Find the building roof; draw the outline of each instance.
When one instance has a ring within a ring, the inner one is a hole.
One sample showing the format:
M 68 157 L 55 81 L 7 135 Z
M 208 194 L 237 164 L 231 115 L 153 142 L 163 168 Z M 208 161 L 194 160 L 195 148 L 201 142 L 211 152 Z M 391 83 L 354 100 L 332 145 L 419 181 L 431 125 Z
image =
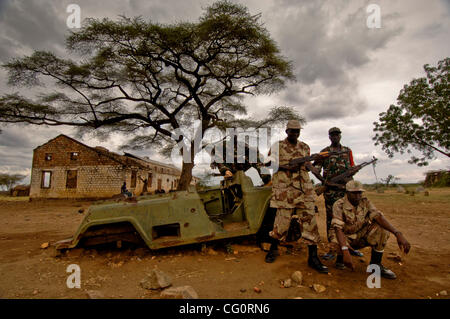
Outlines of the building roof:
M 99 146 L 95 147 L 91 147 L 87 145 L 64 134 L 61 134 L 39 146 L 34 149 L 35 150 L 54 141 L 56 139 L 62 137 L 66 138 L 91 150 L 99 154 L 107 157 L 125 166 L 137 166 L 146 169 L 151 169 L 150 164 L 167 167 L 176 170 L 177 174 L 181 171 L 174 166 L 159 162 L 148 159 L 145 159 L 130 153 L 124 153 L 124 156 L 110 151 L 106 148 Z

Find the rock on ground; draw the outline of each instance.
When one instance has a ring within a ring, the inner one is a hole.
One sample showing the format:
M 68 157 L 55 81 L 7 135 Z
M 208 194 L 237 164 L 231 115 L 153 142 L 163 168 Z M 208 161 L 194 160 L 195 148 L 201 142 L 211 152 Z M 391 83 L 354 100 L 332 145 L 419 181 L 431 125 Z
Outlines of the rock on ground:
M 301 271 L 296 271 L 291 275 L 291 279 L 296 283 L 301 286 L 303 277 Z
M 326 289 L 326 287 L 320 284 L 313 284 L 313 289 L 318 293 L 324 292 Z
M 292 285 L 292 281 L 291 279 L 287 279 L 283 281 L 283 287 L 286 288 L 290 288 Z
M 190 286 L 183 286 L 179 287 L 176 287 L 168 288 L 162 291 L 160 297 L 163 299 L 198 299 L 198 295 L 194 289 Z
M 146 278 L 142 279 L 140 283 L 143 288 L 148 289 L 160 289 L 165 288 L 171 286 L 171 279 L 168 275 L 161 271 L 157 269 L 153 269 L 150 273 L 148 273 Z

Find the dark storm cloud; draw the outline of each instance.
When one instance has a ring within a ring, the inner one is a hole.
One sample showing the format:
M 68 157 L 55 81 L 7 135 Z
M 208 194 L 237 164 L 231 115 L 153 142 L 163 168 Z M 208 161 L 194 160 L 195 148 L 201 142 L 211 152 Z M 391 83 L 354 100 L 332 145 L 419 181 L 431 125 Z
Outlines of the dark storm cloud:
M 23 128 L 14 127 L 10 127 L 8 128 L 4 128 L 2 129 L 2 133 L 0 135 L 0 146 L 11 146 L 17 148 L 31 148 L 36 146 L 34 144 L 27 135 L 22 133 Z
M 31 168 L 33 153 L 25 150 L 17 150 L 14 154 L 0 147 L 0 156 L 1 160 L 0 167 L 0 172 L 6 167 L 10 168 L 8 170 L 15 172 L 23 170 L 27 168 Z
M 269 16 L 273 25 L 274 32 L 283 53 L 294 62 L 295 72 L 298 83 L 292 86 L 282 94 L 283 101 L 302 110 L 302 114 L 309 120 L 345 117 L 364 110 L 368 106 L 363 97 L 358 96 L 357 91 L 358 84 L 352 75 L 352 71 L 370 62 L 373 52 L 386 46 L 388 42 L 401 32 L 401 28 L 395 25 L 396 18 L 394 14 L 382 16 L 383 29 L 369 29 L 366 25 L 367 16 L 366 9 L 367 4 L 360 2 L 355 7 L 354 2 L 340 1 L 302 1 L 278 0 L 275 5 L 284 8 Z
M 64 34 L 67 30 L 64 14 L 66 7 L 62 5 L 62 2 L 48 1 L 29 1 L 11 0 L 2 2 L 0 13 L 0 45 L 3 49 L 0 52 L 0 60 L 5 62 L 18 53 L 23 54 L 28 50 L 32 49 L 37 50 L 51 50 L 60 52 L 64 44 Z
M 422 29 L 418 30 L 414 35 L 419 38 L 422 38 L 427 39 L 432 38 L 441 32 L 444 31 L 444 27 L 442 23 L 433 22 Z
M 62 1 L 46 0 L 36 1 L 14 0 L 2 0 L 0 6 L 0 61 L 5 62 L 18 55 L 30 54 L 32 50 L 49 50 L 61 55 L 64 54 L 64 39 L 70 30 L 66 24 L 67 19 L 71 12 L 66 12 L 68 4 L 75 3 L 80 6 L 82 21 L 86 18 L 105 18 L 118 19 L 120 14 L 130 17 L 141 16 L 146 20 L 165 22 L 171 22 L 198 18 L 203 1 L 91 1 L 86 0 L 78 1 L 66 0 Z
M 442 1 L 444 5 L 447 10 L 447 13 L 450 14 L 450 0 L 440 0 Z
M 386 43 L 400 32 L 400 28 L 392 25 L 393 16 L 387 16 L 382 18 L 383 28 L 379 29 L 369 29 L 366 25 L 367 15 L 365 5 L 351 10 L 351 2 L 339 2 L 319 1 L 303 2 L 280 0 L 276 3 L 283 8 L 273 15 L 272 19 L 277 22 L 275 33 L 282 51 L 295 63 L 296 73 L 298 81 L 304 84 L 311 84 L 318 80 L 322 81 L 328 85 L 335 85 L 343 81 L 348 81 L 347 72 L 352 69 L 363 65 L 370 61 L 370 54 L 386 45 Z M 341 7 L 347 4 L 345 10 Z
M 303 91 L 304 86 L 298 85 L 294 85 L 283 92 L 280 96 L 282 100 L 288 105 L 294 106 L 301 115 L 305 116 L 306 120 L 310 121 L 322 119 L 336 119 L 359 114 L 367 108 L 367 102 L 355 93 L 355 89 L 349 82 L 345 85 L 338 85 L 330 87 L 324 87 L 320 85 L 310 85 L 307 89 Z

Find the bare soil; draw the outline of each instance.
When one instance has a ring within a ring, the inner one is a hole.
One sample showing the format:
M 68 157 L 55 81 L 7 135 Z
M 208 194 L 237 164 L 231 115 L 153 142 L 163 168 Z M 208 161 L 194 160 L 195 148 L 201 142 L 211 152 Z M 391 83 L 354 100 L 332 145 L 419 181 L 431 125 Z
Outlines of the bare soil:
M 242 238 L 233 240 L 234 254 L 227 254 L 223 242 L 208 243 L 206 249 L 201 250 L 201 245 L 193 245 L 156 251 L 140 248 L 124 246 L 120 249 L 112 246 L 94 249 L 76 249 L 61 257 L 55 257 L 53 247 L 42 249 L 41 245 L 47 242 L 51 243 L 72 236 L 84 216 L 77 211 L 82 208 L 87 209 L 92 203 L 83 201 L 41 201 L 11 200 L 5 197 L 0 198 L 0 214 L 2 221 L 0 225 L 0 298 L 87 298 L 87 290 L 98 290 L 107 298 L 159 298 L 160 291 L 144 290 L 139 283 L 145 276 L 147 272 L 156 267 L 172 277 L 173 286 L 191 285 L 201 298 L 429 298 L 450 298 L 438 293 L 444 290 L 450 293 L 450 188 L 439 189 L 430 189 L 430 196 L 426 197 L 422 192 L 413 196 L 396 193 L 393 189 L 384 193 L 367 192 L 368 197 L 406 237 L 413 246 L 405 261 L 400 262 L 388 257 L 399 252 L 395 237 L 390 237 L 383 261 L 384 265 L 393 270 L 398 276 L 397 280 L 382 279 L 380 289 L 369 289 L 366 285 L 367 275 L 366 270 L 370 257 L 370 248 L 363 249 L 364 258 L 354 258 L 356 271 L 334 269 L 334 261 L 324 261 L 330 268 L 330 275 L 318 274 L 306 266 L 307 246 L 301 246 L 288 255 L 284 249 L 273 265 L 264 262 L 265 252 L 258 248 L 253 237 Z M 65 271 L 69 264 L 78 264 L 81 269 L 81 289 L 69 289 L 65 283 L 69 274 Z M 318 219 L 323 242 L 319 247 L 319 253 L 325 253 L 328 249 L 325 236 L 325 214 L 322 196 L 318 201 L 319 210 Z M 303 273 L 303 284 L 299 287 L 283 288 L 279 281 L 289 278 L 296 269 Z M 321 284 L 327 289 L 319 294 L 310 287 L 314 284 Z M 256 293 L 253 287 L 259 287 L 262 292 Z

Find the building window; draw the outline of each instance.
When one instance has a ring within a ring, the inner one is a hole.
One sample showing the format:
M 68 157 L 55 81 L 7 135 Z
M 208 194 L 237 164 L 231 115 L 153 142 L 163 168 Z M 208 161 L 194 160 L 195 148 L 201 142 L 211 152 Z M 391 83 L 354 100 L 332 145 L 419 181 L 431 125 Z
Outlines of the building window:
M 52 172 L 50 171 L 42 171 L 41 184 L 41 188 L 50 188 L 51 186 L 51 178 Z
M 157 189 L 160 190 L 162 189 L 162 181 L 163 180 L 159 179 L 157 181 Z
M 67 170 L 66 181 L 66 188 L 73 189 L 73 188 L 77 188 L 77 170 Z
M 131 173 L 131 181 L 130 188 L 134 188 L 136 187 L 137 175 L 137 171 L 133 170 Z
M 79 152 L 71 152 L 70 155 L 70 159 L 73 160 L 77 160 L 79 155 Z
M 51 161 L 52 159 L 52 154 L 50 153 L 46 153 L 45 156 L 45 160 L 47 161 Z
M 152 173 L 148 173 L 148 188 L 151 188 L 152 184 Z

